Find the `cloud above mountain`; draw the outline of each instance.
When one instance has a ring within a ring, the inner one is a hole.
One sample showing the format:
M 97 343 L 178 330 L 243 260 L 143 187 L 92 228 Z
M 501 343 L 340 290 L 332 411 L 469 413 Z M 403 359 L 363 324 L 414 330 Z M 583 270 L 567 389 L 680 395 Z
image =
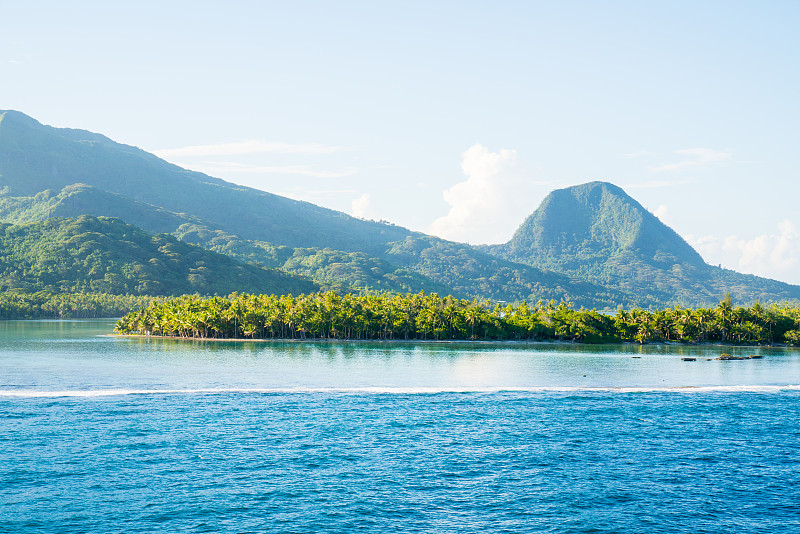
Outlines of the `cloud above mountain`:
M 750 238 L 733 235 L 722 238 L 712 236 L 696 237 L 690 236 L 688 240 L 708 262 L 714 265 L 718 264 L 744 273 L 773 278 L 795 284 L 800 284 L 798 269 L 800 265 L 800 232 L 794 223 L 787 219 L 778 224 L 777 232 L 765 234 Z
M 498 243 L 508 240 L 521 221 L 538 206 L 537 188 L 541 183 L 526 177 L 516 151 L 505 149 L 493 152 L 481 144 L 475 144 L 462 154 L 461 168 L 466 179 L 443 191 L 443 198 L 450 207 L 447 215 L 437 218 L 429 228 L 430 233 L 450 240 L 474 243 Z

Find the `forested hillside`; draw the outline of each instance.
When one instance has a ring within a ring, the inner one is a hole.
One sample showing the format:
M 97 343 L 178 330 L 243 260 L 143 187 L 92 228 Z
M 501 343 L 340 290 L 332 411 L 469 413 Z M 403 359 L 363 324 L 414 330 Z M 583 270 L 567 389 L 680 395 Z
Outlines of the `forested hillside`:
M 593 182 L 552 192 L 522 224 L 508 243 L 480 248 L 505 259 L 567 274 L 571 276 L 631 293 L 647 295 L 664 304 L 703 305 L 719 301 L 725 293 L 731 293 L 736 302 L 746 303 L 783 301 L 800 299 L 800 287 L 707 265 L 696 251 L 682 238 L 617 186 L 603 182 Z
M 78 130 L 52 128 L 18 112 L 8 111 L 0 119 L 0 173 L 4 178 L 4 188 L 0 193 L 0 218 L 12 222 L 42 220 L 49 216 L 112 215 L 149 231 L 175 233 L 179 238 L 243 260 L 312 277 L 325 287 L 346 290 L 436 291 L 460 296 L 509 300 L 567 299 L 585 306 L 612 307 L 641 302 L 640 297 L 583 282 L 575 283 L 568 277 L 501 260 L 464 245 L 418 234 L 390 224 L 363 221 L 338 212 L 232 184 L 179 168 L 136 148 L 118 144 L 101 135 Z M 285 255 L 271 258 L 278 249 Z
M 82 183 L 77 183 L 63 187 L 62 191 L 45 190 L 28 197 L 16 197 L 8 195 L 0 195 L 0 220 L 14 224 L 41 221 L 51 217 L 75 218 L 84 215 L 115 217 L 121 219 L 151 233 L 171 233 L 182 224 L 208 224 L 193 216 L 186 214 L 177 214 L 149 204 L 132 200 L 122 195 L 107 192 Z
M 56 195 L 69 185 L 83 184 L 173 213 L 199 217 L 211 228 L 218 228 L 243 238 L 296 247 L 315 247 L 380 254 L 388 243 L 412 234 L 409 230 L 388 224 L 361 220 L 339 212 L 254 189 L 236 185 L 196 172 L 185 170 L 137 148 L 117 143 L 102 135 L 81 130 L 57 128 L 43 125 L 34 119 L 16 111 L 0 111 L 0 172 L 7 197 L 26 198 L 47 190 Z M 131 219 L 126 222 L 150 229 L 144 221 Z M 74 212 L 61 215 L 77 216 L 85 213 Z M 104 213 L 89 212 L 93 215 L 108 215 Z
M 44 290 L 68 293 L 93 292 L 136 295 L 227 294 L 236 291 L 255 291 L 280 294 L 312 292 L 318 287 L 309 281 L 274 270 L 267 270 L 237 262 L 231 258 L 184 243 L 167 234 L 153 235 L 115 218 L 83 216 L 77 219 L 52 218 L 45 221 L 20 225 L 0 224 L 0 291 L 17 290 L 32 292 Z
M 510 302 L 547 300 L 568 301 L 580 306 L 614 309 L 620 306 L 651 306 L 658 302 L 645 296 L 633 295 L 588 282 L 574 280 L 566 276 L 502 259 L 477 250 L 465 244 L 455 243 L 431 236 L 410 236 L 401 241 L 390 243 L 382 257 L 371 257 L 361 252 L 345 252 L 329 249 L 280 247 L 264 242 L 244 240 L 220 231 L 211 231 L 189 224 L 181 226 L 177 234 L 183 240 L 247 261 L 310 277 L 327 288 L 342 290 L 382 290 L 400 292 L 432 292 L 464 298 L 476 298 Z
M 50 288 L 60 291 L 184 292 L 221 293 L 245 283 L 275 287 L 267 292 L 308 291 L 311 287 L 349 291 L 436 292 L 462 298 L 513 302 L 561 300 L 608 310 L 616 308 L 713 305 L 728 291 L 738 304 L 800 300 L 800 287 L 708 266 L 684 240 L 616 186 L 599 181 L 553 192 L 504 245 L 474 247 L 429 236 L 387 223 L 361 220 L 339 212 L 234 184 L 175 166 L 146 152 L 88 131 L 49 127 L 17 111 L 0 111 L 0 221 L 13 224 L 30 223 L 53 217 L 114 216 L 147 232 L 170 234 L 178 239 L 253 265 L 246 267 L 234 261 L 226 270 L 239 276 L 235 283 L 213 274 L 210 265 L 222 266 L 219 259 L 190 260 L 198 251 L 186 248 L 180 273 L 161 269 L 158 254 L 124 259 L 137 268 L 124 270 L 117 262 L 83 270 L 83 261 L 71 256 L 55 266 L 45 260 L 19 257 L 32 264 L 28 270 L 5 266 L 3 287 Z M 159 235 L 160 247 L 178 255 L 178 241 Z M 81 250 L 88 257 L 93 246 L 109 247 L 116 237 L 87 243 Z M 256 267 L 279 269 L 266 275 Z

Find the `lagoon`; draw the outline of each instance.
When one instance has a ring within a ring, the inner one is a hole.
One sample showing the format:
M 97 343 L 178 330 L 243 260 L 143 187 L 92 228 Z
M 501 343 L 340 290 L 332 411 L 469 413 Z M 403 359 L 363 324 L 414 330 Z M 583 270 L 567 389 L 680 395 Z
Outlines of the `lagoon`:
M 1 395 L 40 395 L 62 391 L 73 395 L 132 390 L 179 391 L 201 389 L 291 391 L 315 390 L 416 391 L 574 390 L 616 388 L 643 390 L 685 388 L 756 389 L 800 385 L 800 350 L 792 348 L 661 345 L 594 345 L 542 343 L 358 342 L 332 341 L 201 341 L 112 336 L 113 320 L 79 320 L 71 321 L 0 321 L 0 372 L 3 379 Z M 722 351 L 736 355 L 761 354 L 764 359 L 740 361 L 715 361 Z M 682 357 L 695 357 L 697 362 L 683 362 Z
M 385 531 L 425 532 L 735 532 L 791 531 L 800 528 L 795 504 L 800 498 L 800 351 L 791 348 L 725 347 L 724 353 L 764 355 L 758 360 L 717 361 L 721 347 L 483 343 L 218 342 L 109 336 L 114 321 L 0 321 L 0 532 L 241 532 Z

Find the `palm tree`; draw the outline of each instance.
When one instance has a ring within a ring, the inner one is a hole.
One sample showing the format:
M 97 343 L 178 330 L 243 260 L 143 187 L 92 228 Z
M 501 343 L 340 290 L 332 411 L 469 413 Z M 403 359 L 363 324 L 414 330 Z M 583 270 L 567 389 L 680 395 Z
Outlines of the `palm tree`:
M 715 312 L 721 332 L 722 337 L 722 341 L 726 341 L 727 339 L 731 324 L 731 317 L 733 309 L 729 299 L 730 295 L 727 294 L 728 299 L 723 299 L 717 307 L 716 306 Z

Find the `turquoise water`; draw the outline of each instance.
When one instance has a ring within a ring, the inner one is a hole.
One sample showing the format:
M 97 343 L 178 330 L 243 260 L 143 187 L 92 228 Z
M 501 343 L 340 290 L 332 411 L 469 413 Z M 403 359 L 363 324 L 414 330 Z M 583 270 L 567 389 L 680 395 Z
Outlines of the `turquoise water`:
M 462 344 L 258 343 L 203 343 L 108 337 L 113 321 L 17 322 L 0 323 L 0 532 L 793 532 L 800 531 L 800 407 L 800 351 L 774 348 L 725 348 L 726 353 L 764 355 L 761 360 L 715 361 L 719 347 Z

